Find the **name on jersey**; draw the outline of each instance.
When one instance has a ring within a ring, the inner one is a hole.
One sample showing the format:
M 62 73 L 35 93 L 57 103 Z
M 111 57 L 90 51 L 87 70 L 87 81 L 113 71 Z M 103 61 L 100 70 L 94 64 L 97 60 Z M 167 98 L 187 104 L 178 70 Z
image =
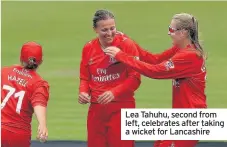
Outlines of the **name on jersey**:
M 96 82 L 106 82 L 115 80 L 120 78 L 120 74 L 118 73 L 114 73 L 108 74 L 107 69 L 99 68 L 97 68 L 96 72 L 97 70 L 97 75 L 92 75 L 92 80 Z
M 32 77 L 29 72 L 28 70 L 24 69 L 20 70 L 16 68 L 14 68 L 13 71 L 14 72 L 20 75 L 31 78 L 32 80 Z
M 10 81 L 14 81 L 18 84 L 24 87 L 26 87 L 27 84 L 29 82 L 25 80 L 25 79 L 17 77 L 17 76 L 8 75 L 8 80 Z

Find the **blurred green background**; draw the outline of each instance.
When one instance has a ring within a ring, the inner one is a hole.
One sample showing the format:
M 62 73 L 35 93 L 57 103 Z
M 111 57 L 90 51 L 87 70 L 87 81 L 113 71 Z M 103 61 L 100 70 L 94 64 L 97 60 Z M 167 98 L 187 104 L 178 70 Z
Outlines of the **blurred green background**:
M 56 140 L 86 140 L 86 127 L 87 105 L 79 105 L 77 102 L 78 95 L 79 71 L 79 64 L 81 57 L 81 51 L 84 44 L 96 36 L 92 28 L 92 18 L 95 11 L 99 9 L 110 9 L 116 16 L 117 28 L 127 34 L 145 48 L 155 53 L 161 52 L 171 46 L 171 41 L 167 34 L 170 21 L 172 16 L 176 13 L 184 12 L 191 13 L 196 16 L 199 21 L 200 25 L 199 31 L 205 48 L 208 53 L 208 59 L 207 63 L 208 73 L 207 89 L 208 103 L 210 108 L 227 108 L 227 85 L 227 59 L 225 59 L 227 52 L 227 33 L 226 29 L 227 25 L 227 20 L 225 15 L 227 14 L 227 2 L 24 2 L 8 2 L 4 1 L 2 4 L 2 66 L 14 64 L 19 62 L 19 58 L 20 48 L 23 43 L 31 40 L 37 41 L 43 45 L 44 51 L 44 62 L 39 71 L 42 76 L 49 81 L 51 88 L 51 98 L 49 103 L 48 112 L 49 139 Z M 143 78 L 142 84 L 136 94 L 138 108 L 167 108 L 171 107 L 171 80 L 152 80 L 147 78 Z M 37 123 L 35 119 L 33 122 L 33 138 L 35 138 L 37 127 Z

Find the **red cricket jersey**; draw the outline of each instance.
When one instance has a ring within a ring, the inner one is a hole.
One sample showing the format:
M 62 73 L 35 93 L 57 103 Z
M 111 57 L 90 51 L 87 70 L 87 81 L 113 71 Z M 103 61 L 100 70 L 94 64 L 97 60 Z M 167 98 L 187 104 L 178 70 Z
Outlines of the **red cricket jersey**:
M 35 71 L 31 70 L 25 70 L 22 66 L 16 65 L 17 66 L 6 67 L 2 68 L 1 75 L 1 127 L 9 131 L 19 134 L 27 135 L 31 135 L 31 123 L 33 112 L 34 112 L 33 107 L 37 105 L 47 106 L 47 102 L 49 98 L 49 87 L 48 83 L 41 78 Z
M 98 96 L 107 91 L 112 91 L 115 97 L 114 101 L 134 101 L 134 91 L 136 91 L 141 83 L 140 74 L 129 67 L 119 62 L 115 59 L 105 54 L 102 49 L 99 42 L 98 37 L 88 43 L 84 46 L 82 54 L 82 58 L 80 66 L 80 87 L 79 92 L 85 92 L 91 95 L 91 102 L 96 103 Z M 112 46 L 117 46 L 125 52 L 130 55 L 134 57 L 139 56 L 137 49 L 132 40 L 128 39 L 121 35 L 117 34 L 114 39 Z
M 154 65 L 149 64 L 135 59 L 128 56 L 123 52 L 118 53 L 115 58 L 120 61 L 131 67 L 135 70 L 148 77 L 156 79 L 173 79 L 173 108 L 207 108 L 205 91 L 206 75 L 205 62 L 203 58 L 199 56 L 197 51 L 189 46 L 187 48 L 183 49 L 177 49 L 174 55 L 170 58 L 158 64 Z M 171 54 L 161 54 L 160 59 L 167 58 L 163 55 L 169 56 Z M 170 49 L 170 53 L 171 52 L 176 49 Z

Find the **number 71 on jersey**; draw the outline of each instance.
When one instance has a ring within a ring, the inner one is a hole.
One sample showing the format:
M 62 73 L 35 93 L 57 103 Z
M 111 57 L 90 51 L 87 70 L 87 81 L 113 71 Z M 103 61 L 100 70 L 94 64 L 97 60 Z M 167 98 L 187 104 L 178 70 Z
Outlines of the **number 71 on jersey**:
M 20 114 L 20 110 L 21 110 L 22 103 L 25 93 L 25 91 L 16 92 L 16 89 L 8 85 L 3 85 L 3 89 L 8 91 L 8 92 L 3 100 L 1 104 L 1 109 L 3 109 L 8 101 L 9 101 L 10 98 L 18 98 L 18 102 L 16 107 L 16 111 L 19 115 Z

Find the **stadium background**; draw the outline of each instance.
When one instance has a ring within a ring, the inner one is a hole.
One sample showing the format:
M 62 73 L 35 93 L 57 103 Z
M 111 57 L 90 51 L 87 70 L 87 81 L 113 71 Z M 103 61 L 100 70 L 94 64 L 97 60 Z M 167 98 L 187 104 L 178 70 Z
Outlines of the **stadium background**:
M 209 108 L 227 108 L 227 94 L 226 90 L 227 60 L 226 58 L 227 34 L 226 28 L 227 24 L 226 14 L 227 2 L 30 2 L 26 1 L 20 2 L 12 2 L 2 1 L 2 58 L 2 66 L 7 66 L 13 64 L 19 63 L 19 58 L 20 48 L 23 43 L 31 40 L 39 42 L 44 47 L 44 61 L 38 72 L 43 76 L 43 78 L 49 81 L 51 88 L 51 92 L 48 110 L 48 118 L 49 140 L 86 140 L 86 119 L 88 106 L 78 104 L 77 100 L 78 96 L 79 72 L 79 64 L 81 57 L 81 52 L 83 45 L 96 36 L 92 29 L 92 18 L 95 11 L 99 9 L 108 9 L 115 13 L 117 28 L 127 34 L 145 48 L 155 53 L 161 52 L 171 46 L 171 40 L 167 34 L 169 25 L 171 18 L 175 13 L 186 12 L 191 13 L 197 17 L 200 24 L 200 35 L 208 55 L 207 67 L 208 71 L 207 78 L 207 93 Z M 154 80 L 143 77 L 142 85 L 136 93 L 137 107 L 142 108 L 167 108 L 171 107 L 171 80 Z M 37 122 L 35 118 L 33 121 L 33 134 L 32 138 L 35 139 L 37 127 Z

